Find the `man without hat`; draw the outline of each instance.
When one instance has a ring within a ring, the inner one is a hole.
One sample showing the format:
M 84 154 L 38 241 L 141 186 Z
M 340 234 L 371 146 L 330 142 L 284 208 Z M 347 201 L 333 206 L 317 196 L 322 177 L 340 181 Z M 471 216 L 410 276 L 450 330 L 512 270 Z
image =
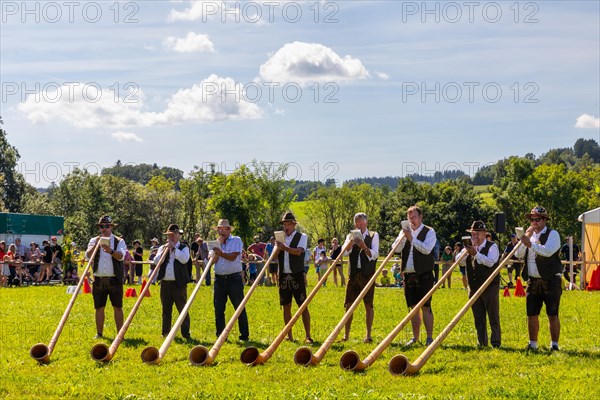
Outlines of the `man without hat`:
M 292 212 L 286 212 L 283 216 L 281 221 L 285 235 L 285 243 L 281 242 L 276 242 L 276 247 L 279 251 L 278 255 L 279 277 L 279 292 L 280 304 L 283 308 L 283 318 L 286 325 L 291 319 L 291 310 L 292 296 L 299 307 L 306 299 L 306 274 L 304 268 L 304 254 L 307 248 L 307 235 L 295 230 L 297 222 Z M 313 343 L 310 331 L 310 314 L 308 308 L 302 314 L 302 318 L 305 331 L 305 343 Z M 288 339 L 293 341 L 292 330 L 288 332 Z
M 508 271 L 508 287 L 510 288 L 514 287 L 512 277 L 514 269 L 515 273 L 515 281 L 520 277 L 521 273 L 522 265 L 522 261 L 518 259 L 516 255 L 511 256 L 512 263 L 507 267 Z M 514 248 L 519 240 L 516 234 L 514 233 L 510 235 L 510 241 L 507 245 L 502 256 L 503 260 Z
M 241 303 L 244 297 L 244 286 L 242 278 L 242 268 L 241 257 L 243 249 L 243 243 L 240 237 L 231 235 L 233 227 L 229 223 L 228 219 L 220 219 L 216 227 L 220 244 L 220 248 L 216 246 L 209 254 L 209 259 L 214 254 L 217 258 L 214 264 L 215 279 L 214 286 L 214 301 L 216 332 L 216 336 L 219 337 L 225 328 L 225 311 L 228 297 L 236 310 Z M 245 308 L 239 316 L 238 323 L 240 335 L 239 339 L 245 341 L 249 340 L 249 331 L 247 314 Z
M 561 242 L 559 233 L 548 226 L 549 215 L 543 207 L 537 206 L 524 216 L 530 221 L 530 226 L 521 239 L 523 246 L 516 251 L 518 258 L 524 258 L 525 264 L 522 274 L 524 280 L 528 280 L 526 302 L 529 339 L 527 350 L 538 350 L 539 316 L 542 306 L 545 304 L 549 322 L 549 327 L 551 339 L 550 351 L 559 351 L 560 322 L 558 314 L 562 290 L 561 276 L 563 268 L 559 256 Z
M 123 280 L 124 276 L 122 259 L 123 261 L 127 248 L 125 242 L 122 238 L 115 236 L 112 231 L 115 225 L 110 216 L 101 216 L 97 224 L 100 231 L 100 235 L 90 239 L 86 252 L 86 260 L 90 258 L 98 240 L 107 240 L 108 243 L 101 243 L 100 247 L 97 251 L 92 266 L 94 278 L 92 291 L 94 303 L 96 328 L 97 333 L 95 338 L 102 338 L 105 318 L 105 308 L 107 300 L 109 298 L 114 310 L 114 316 L 117 332 L 119 332 L 123 324 L 124 319 L 122 306 L 123 296 Z
M 171 329 L 172 313 L 173 303 L 180 314 L 187 302 L 187 285 L 190 281 L 188 266 L 188 262 L 190 259 L 190 249 L 185 243 L 178 241 L 183 233 L 176 224 L 171 224 L 165 233 L 168 237 L 167 241 L 164 245 L 160 246 L 154 259 L 155 264 L 159 262 L 164 252 L 167 252 L 165 259 L 160 265 L 155 265 L 159 269 L 156 280 L 160 281 L 160 295 L 162 306 L 162 334 L 165 338 L 169 333 Z M 181 334 L 186 339 L 191 339 L 190 332 L 190 318 L 188 312 L 181 326 Z
M 466 273 L 469 286 L 469 298 L 471 298 L 499 265 L 499 250 L 497 244 L 486 239 L 487 229 L 484 221 L 474 221 L 470 229 L 472 245 L 466 243 L 465 248 L 468 254 L 466 261 Z M 491 333 L 490 341 L 492 346 L 498 348 L 501 344 L 501 333 L 499 313 L 499 284 L 500 278 L 497 274 L 491 283 L 473 304 L 472 308 L 479 346 L 488 346 L 488 337 L 485 317 L 489 318 Z

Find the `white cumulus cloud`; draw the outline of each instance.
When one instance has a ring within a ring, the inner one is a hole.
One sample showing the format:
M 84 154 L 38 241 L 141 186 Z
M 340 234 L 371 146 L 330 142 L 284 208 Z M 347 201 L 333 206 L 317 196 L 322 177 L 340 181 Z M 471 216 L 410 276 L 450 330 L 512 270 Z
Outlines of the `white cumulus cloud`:
M 170 125 L 187 122 L 205 123 L 231 120 L 258 119 L 263 118 L 264 112 L 257 104 L 246 100 L 243 86 L 228 77 L 222 78 L 214 74 L 189 88 L 180 90 L 171 96 L 164 111 L 158 112 L 145 111 L 144 97 L 139 88 L 136 96 L 122 98 L 115 96 L 113 91 L 90 86 L 85 90 L 72 90 L 71 86 L 63 85 L 57 90 L 29 95 L 25 101 L 18 106 L 18 110 L 24 113 L 29 120 L 37 124 L 44 124 L 52 121 L 61 120 L 77 128 L 98 128 L 121 129 L 129 127 L 146 127 L 158 125 Z M 80 89 L 85 84 L 77 84 Z
M 111 137 L 121 143 L 126 142 L 143 142 L 143 139 L 136 134 L 129 132 L 119 131 L 111 134 Z
M 264 81 L 293 82 L 300 84 L 307 84 L 313 82 L 338 81 L 350 81 L 370 77 L 369 73 L 361 61 L 348 55 L 341 57 L 330 48 L 318 43 L 295 42 L 286 44 L 273 54 L 267 62 L 260 67 L 260 76 Z
M 385 73 L 381 72 L 376 72 L 377 77 L 383 80 L 387 80 L 389 79 L 389 75 Z
M 193 32 L 188 32 L 185 38 L 179 38 L 171 36 L 166 38 L 163 42 L 165 47 L 173 51 L 181 53 L 204 52 L 214 52 L 214 47 L 208 35 L 204 34 L 197 34 Z
M 577 118 L 576 121 L 575 127 L 577 128 L 590 129 L 596 129 L 600 128 L 600 118 L 598 118 L 588 114 L 583 114 Z

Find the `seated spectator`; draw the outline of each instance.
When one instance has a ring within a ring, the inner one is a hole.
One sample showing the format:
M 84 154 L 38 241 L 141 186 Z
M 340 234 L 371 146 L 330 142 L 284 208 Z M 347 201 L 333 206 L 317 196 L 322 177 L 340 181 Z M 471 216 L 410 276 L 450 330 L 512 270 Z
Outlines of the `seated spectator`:
M 0 241 L 0 287 L 5 287 L 8 281 L 8 277 L 10 276 L 10 271 L 8 265 L 3 262 L 6 251 L 6 245 L 5 241 Z
M 377 284 L 377 286 L 382 287 L 393 287 L 396 285 L 391 283 L 391 278 L 388 274 L 388 270 L 384 269 L 382 272 L 382 276 L 380 278 L 379 284 Z
M 391 271 L 395 281 L 395 286 L 399 287 L 403 287 L 403 278 L 400 265 L 396 262 L 392 267 Z

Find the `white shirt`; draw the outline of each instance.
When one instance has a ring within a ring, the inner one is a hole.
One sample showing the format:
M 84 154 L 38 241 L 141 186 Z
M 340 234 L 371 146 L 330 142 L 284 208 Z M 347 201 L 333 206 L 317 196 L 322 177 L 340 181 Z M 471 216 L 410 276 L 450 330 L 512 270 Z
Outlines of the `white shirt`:
M 454 258 L 454 262 L 456 262 L 465 252 L 466 254 L 466 250 L 464 247 L 459 253 L 458 252 Z M 465 267 L 466 265 L 466 258 L 464 258 L 459 264 L 460 267 Z
M 315 264 L 316 266 L 316 262 L 320 257 L 320 252 L 323 251 L 327 252 L 327 248 L 325 246 L 321 247 L 318 246 L 314 248 L 313 252 L 313 256 Z
M 174 264 L 174 260 L 177 259 L 181 264 L 186 264 L 190 257 L 190 250 L 188 246 L 185 246 L 181 251 L 179 248 L 179 241 L 175 245 L 174 251 L 170 251 L 169 258 L 165 271 L 165 275 L 162 280 L 167 281 L 175 281 Z M 163 253 L 168 248 L 167 244 L 160 246 L 154 259 L 153 260 L 154 264 L 158 263 L 161 258 Z
M 367 260 L 371 261 L 379 257 L 379 237 L 377 232 L 374 233 L 371 243 L 371 257 L 367 256 Z M 364 229 L 366 230 L 362 234 L 363 242 L 366 237 L 370 234 L 368 229 Z M 361 269 L 361 259 L 359 255 L 356 269 Z M 348 236 L 343 246 L 343 247 L 347 247 L 346 246 L 350 237 Z M 343 255 L 348 255 L 351 251 L 346 251 Z
M 242 268 L 241 257 L 243 249 L 243 243 L 240 237 L 230 235 L 224 243 L 221 243 L 221 251 L 226 254 L 235 253 L 239 253 L 235 260 L 231 261 L 228 260 L 223 257 L 219 257 L 218 261 L 215 263 L 214 270 L 216 275 L 228 275 L 241 272 Z M 209 258 L 211 258 L 213 254 L 212 250 L 209 254 Z
M 480 265 L 484 265 L 491 268 L 498 261 L 499 257 L 499 249 L 496 243 L 492 243 L 492 245 L 489 250 L 487 256 L 486 256 L 479 252 L 486 246 L 487 240 L 484 239 L 484 241 L 481 245 L 476 248 L 477 252 L 474 258 Z
M 550 257 L 561 248 L 560 237 L 557 231 L 553 230 L 552 229 L 544 246 L 539 243 L 539 239 L 541 235 L 547 232 L 548 227 L 546 226 L 538 233 L 533 233 L 530 239 L 531 243 L 531 246 L 528 253 L 527 265 L 528 269 L 528 273 L 530 277 L 541 278 L 535 259 L 536 255 L 538 255 L 545 257 Z M 523 245 L 516 252 L 516 256 L 519 258 L 523 258 L 527 249 L 527 247 Z M 556 275 L 560 277 L 560 274 Z
M 97 251 L 100 253 L 97 270 L 94 274 L 95 277 L 111 277 L 115 276 L 112 259 L 114 257 L 109 253 L 105 252 L 100 246 Z M 127 248 L 124 240 L 120 239 L 117 245 L 117 250 L 114 252 L 120 253 L 123 259 L 127 250 Z M 93 237 L 88 244 L 87 251 L 91 251 L 95 246 L 97 237 Z M 110 245 L 110 249 L 114 249 L 114 242 L 117 238 L 112 233 L 109 241 Z M 86 253 L 86 260 L 90 260 L 89 259 Z
M 415 230 L 413 230 L 411 225 L 412 238 L 409 256 L 403 272 L 410 273 L 414 273 L 415 271 L 413 256 L 414 249 L 425 255 L 430 254 L 435 246 L 437 240 L 435 232 L 433 228 L 430 228 L 426 236 L 424 241 L 421 241 L 417 238 L 424 227 L 423 223 Z M 399 240 L 401 241 L 396 249 L 396 252 L 401 252 L 405 245 L 406 237 L 400 238 L 405 235 L 400 232 L 392 247 L 394 248 Z
M 289 259 L 289 254 L 286 250 L 284 253 L 284 258 L 283 273 L 292 273 L 290 266 Z M 307 246 L 307 234 L 301 234 L 301 237 L 297 245 L 297 248 L 300 248 L 305 251 Z M 285 245 L 289 247 L 297 231 L 293 231 L 290 236 L 286 235 L 285 240 Z

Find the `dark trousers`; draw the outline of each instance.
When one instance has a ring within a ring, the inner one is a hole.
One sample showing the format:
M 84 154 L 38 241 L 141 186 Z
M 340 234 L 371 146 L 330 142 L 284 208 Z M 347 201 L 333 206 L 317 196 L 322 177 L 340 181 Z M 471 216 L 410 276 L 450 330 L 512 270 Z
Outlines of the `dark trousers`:
M 172 324 L 172 309 L 174 303 L 179 313 L 184 308 L 187 301 L 187 288 L 185 284 L 183 287 L 178 286 L 175 281 L 166 281 L 162 280 L 160 284 L 160 294 L 162 306 L 162 334 L 166 336 L 170 332 Z M 187 314 L 181 326 L 181 332 L 182 336 L 186 337 L 190 335 L 190 319 L 189 314 Z
M 218 338 L 225 328 L 225 311 L 228 297 L 236 311 L 244 297 L 244 288 L 241 273 L 226 275 L 215 275 L 214 290 L 214 302 L 216 329 L 216 334 Z M 245 308 L 239 316 L 238 323 L 241 340 L 248 340 L 249 336 L 248 320 Z
M 498 284 L 491 284 L 473 304 L 472 309 L 475 325 L 477 332 L 478 342 L 480 346 L 488 346 L 488 341 L 486 317 L 489 319 L 491 330 L 491 345 L 497 347 L 501 345 L 501 333 L 499 313 L 499 288 Z M 469 299 L 476 291 L 471 289 L 469 296 Z

